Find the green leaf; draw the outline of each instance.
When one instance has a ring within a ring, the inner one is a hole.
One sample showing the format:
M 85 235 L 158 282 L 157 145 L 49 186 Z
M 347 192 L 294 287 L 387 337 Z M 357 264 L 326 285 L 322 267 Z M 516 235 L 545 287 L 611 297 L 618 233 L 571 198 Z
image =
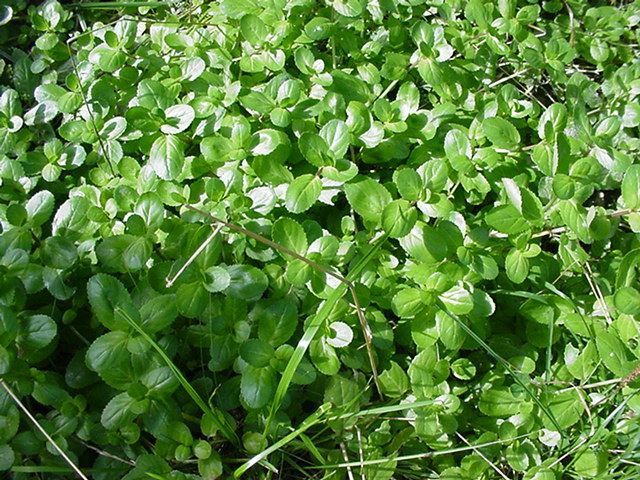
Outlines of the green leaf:
M 322 187 L 322 182 L 318 177 L 310 174 L 305 174 L 294 179 L 289 185 L 287 189 L 285 203 L 287 210 L 293 213 L 301 213 L 309 209 L 319 198 Z
M 622 197 L 626 208 L 632 209 L 636 209 L 640 208 L 640 165 L 631 165 L 626 171 L 621 185 Z
M 135 318 L 139 315 L 138 314 L 127 291 L 122 283 L 110 275 L 99 273 L 90 278 L 87 285 L 87 295 L 93 312 L 100 322 L 111 330 L 128 330 L 129 326 L 127 321 L 114 311 L 118 307 L 126 311 Z
M 473 310 L 473 298 L 471 294 L 461 286 L 455 286 L 440 295 L 439 298 L 451 313 L 458 315 L 467 314 Z
M 486 415 L 498 417 L 505 417 L 517 414 L 522 408 L 521 401 L 514 397 L 512 393 L 507 388 L 492 388 L 481 393 L 478 405 L 479 410 Z
M 329 154 L 329 147 L 323 138 L 315 133 L 306 132 L 299 138 L 298 145 L 303 156 L 309 163 L 319 168 L 328 165 L 333 165 L 333 162 Z
M 333 81 L 328 89 L 341 95 L 351 108 L 347 108 L 347 119 L 346 123 L 352 133 L 356 134 L 356 132 L 363 133 L 367 130 L 370 125 L 370 114 L 367 110 L 363 102 L 367 102 L 370 98 L 370 90 L 366 83 L 355 75 L 347 73 L 341 70 L 334 70 L 331 74 Z
M 328 343 L 325 337 L 312 341 L 309 347 L 310 356 L 314 366 L 323 374 L 329 376 L 336 375 L 340 369 L 340 361 L 336 353 L 335 348 Z
M 258 334 L 260 339 L 274 346 L 278 346 L 283 344 L 292 337 L 297 327 L 298 317 L 298 311 L 294 303 L 284 299 L 280 299 L 270 304 L 259 313 Z
M 447 257 L 448 250 L 447 245 L 447 239 L 440 229 L 427 225 L 422 225 L 421 227 L 419 223 L 414 227 L 409 234 L 399 240 L 400 246 L 412 257 L 419 262 L 427 264 L 431 264 L 439 262 L 443 260 Z
M 107 430 L 116 430 L 130 423 L 136 416 L 133 410 L 136 400 L 130 397 L 128 393 L 124 392 L 117 395 L 111 399 L 103 410 L 101 416 L 101 423 Z
M 240 28 L 244 38 L 254 45 L 260 45 L 265 41 L 269 33 L 266 25 L 257 15 L 249 14 L 243 16 L 240 22 Z
M 460 157 L 467 159 L 470 159 L 472 154 L 471 144 L 467 135 L 462 131 L 458 129 L 453 129 L 446 133 L 444 143 L 444 147 L 447 158 L 452 161 L 456 161 Z
M 176 302 L 176 296 L 173 294 L 168 294 L 164 295 L 157 295 L 148 300 L 140 309 L 140 325 L 147 333 L 151 334 L 162 330 L 168 327 L 176 320 L 178 313 Z
M 579 478 L 598 478 L 602 476 L 607 469 L 608 461 L 607 454 L 603 452 L 589 450 L 585 450 L 575 457 L 577 458 L 573 466 L 574 471 L 579 475 Z
M 263 129 L 253 134 L 251 138 L 251 153 L 254 155 L 267 155 L 275 151 L 278 146 L 289 143 L 288 137 L 284 132 L 273 129 Z
M 540 117 L 538 125 L 538 136 L 550 143 L 553 143 L 554 138 L 557 134 L 562 133 L 565 128 L 567 121 L 567 108 L 562 104 L 554 103 L 547 108 Z
M 624 286 L 617 290 L 614 297 L 614 302 L 617 309 L 626 314 L 633 315 L 640 315 L 640 292 L 634 288 L 629 286 Z
M 557 174 L 553 177 L 553 181 L 552 185 L 553 191 L 558 198 L 562 200 L 569 200 L 574 196 L 575 192 L 575 181 L 568 176 L 563 174 Z
M 176 293 L 177 303 L 177 307 L 180 314 L 188 318 L 196 318 L 200 316 L 209 303 L 210 294 L 201 282 L 194 282 L 180 285 Z
M 214 266 L 207 269 L 203 272 L 205 279 L 204 288 L 211 293 L 223 292 L 231 283 L 231 277 L 227 269 L 218 266 Z
M 520 136 L 517 129 L 508 121 L 499 117 L 493 117 L 482 120 L 482 129 L 484 134 L 495 147 L 514 150 L 520 143 Z
M 527 221 L 522 216 L 514 206 L 510 205 L 503 205 L 493 209 L 486 215 L 486 223 L 500 232 L 511 235 L 521 233 L 529 228 Z
M 519 284 L 523 282 L 527 278 L 529 271 L 529 261 L 521 251 L 516 249 L 511 249 L 505 259 L 505 266 L 507 275 L 512 282 Z
M 383 212 L 386 206 L 391 202 L 392 198 L 386 188 L 376 181 L 370 178 L 365 178 L 353 183 L 345 184 L 344 190 L 350 205 L 361 217 L 367 221 L 377 223 L 381 221 Z
M 319 135 L 328 147 L 330 153 L 334 159 L 340 159 L 344 157 L 348 148 L 350 141 L 350 136 L 349 129 L 346 123 L 340 120 L 334 120 L 330 120 L 330 121 L 320 129 Z
M 402 396 L 409 388 L 409 380 L 405 372 L 397 363 L 392 361 L 390 368 L 382 372 L 379 377 L 380 386 L 384 394 L 391 398 L 397 398 Z
M 137 91 L 137 97 L 139 105 L 149 110 L 158 109 L 163 111 L 169 108 L 172 104 L 172 98 L 167 89 L 163 84 L 156 80 L 148 79 L 144 79 L 138 84 Z
M 177 134 L 187 129 L 191 124 L 195 117 L 195 111 L 191 106 L 182 104 L 184 105 L 174 105 L 165 110 L 165 123 L 160 128 L 161 131 L 166 134 Z
M 584 413 L 583 401 L 578 391 L 573 389 L 565 392 L 555 392 L 547 397 L 543 397 L 543 401 L 547 403 L 550 410 L 556 419 L 561 428 L 568 428 L 577 423 L 581 418 Z M 545 423 L 547 428 L 552 429 L 556 427 L 545 417 Z
M 16 341 L 21 348 L 30 351 L 35 351 L 44 348 L 52 342 L 57 333 L 57 326 L 51 317 L 44 315 L 31 315 L 21 322 L 19 334 Z
M 108 269 L 121 272 L 129 272 L 142 269 L 146 264 L 150 257 L 152 252 L 152 248 L 149 242 L 146 238 L 125 234 L 106 238 L 96 249 L 96 254 L 100 262 L 105 265 Z
M 103 378 L 106 383 L 115 387 L 121 387 L 132 381 L 134 377 L 130 361 L 130 355 L 128 351 L 127 346 L 129 339 L 129 333 L 122 331 L 113 331 L 99 337 L 91 344 L 86 353 L 86 362 L 88 367 L 99 374 Z
M 401 318 L 411 318 L 418 314 L 423 310 L 425 305 L 424 301 L 425 299 L 424 292 L 416 288 L 404 288 L 398 291 L 393 297 L 391 303 L 394 313 Z
M 254 367 L 265 367 L 269 365 L 271 360 L 274 356 L 275 352 L 274 348 L 268 343 L 259 339 L 250 339 L 242 344 L 240 348 L 240 354 L 243 360 Z
M 5 471 L 10 470 L 15 461 L 15 454 L 13 450 L 10 445 L 6 444 L 0 446 L 0 471 Z M 5 8 L 11 8 L 9 7 L 2 7 Z M 0 21 L 0 25 L 2 24 Z
M 0 345 L 0 374 L 4 375 L 10 372 L 11 368 L 12 361 L 12 357 L 8 351 L 4 346 Z
M 267 276 L 260 270 L 249 265 L 238 264 L 227 267 L 227 271 L 230 277 L 230 285 L 224 290 L 225 294 L 231 297 L 247 301 L 254 301 L 260 298 L 266 290 L 269 284 Z
M 158 177 L 165 180 L 173 180 L 177 178 L 183 170 L 184 162 L 184 146 L 177 136 L 169 135 L 164 135 L 157 138 L 151 147 L 149 158 L 149 163 Z
M 303 228 L 296 221 L 289 218 L 284 217 L 279 219 L 273 224 L 272 231 L 272 239 L 280 245 L 302 256 L 306 255 L 308 246 L 306 234 Z M 279 251 L 286 258 L 291 257 Z
M 73 266 L 77 259 L 78 255 L 77 249 L 74 243 L 70 240 L 64 237 L 52 236 L 43 241 L 40 252 L 41 258 L 44 264 L 50 267 L 58 269 L 67 269 Z
M 28 222 L 32 225 L 36 227 L 41 225 L 47 221 L 53 212 L 54 204 L 54 197 L 52 193 L 46 190 L 42 190 L 34 194 L 27 202 L 25 206 L 28 217 Z
M 248 365 L 245 369 L 242 374 L 240 390 L 242 398 L 249 408 L 254 409 L 260 409 L 266 406 L 273 398 L 276 388 L 276 379 L 275 372 L 269 367 L 258 368 Z
M 165 214 L 164 206 L 156 193 L 152 192 L 147 192 L 141 196 L 137 201 L 133 211 L 143 219 L 148 229 L 152 232 L 159 228 L 162 224 L 164 220 Z
M 78 240 L 86 234 L 90 225 L 90 221 L 88 217 L 88 213 L 91 206 L 89 201 L 84 197 L 78 196 L 74 196 L 65 201 L 58 209 L 54 217 L 52 225 L 52 231 L 53 235 L 59 235 L 67 238 L 71 240 Z
M 364 7 L 361 0 L 337 0 L 333 2 L 333 8 L 341 15 L 348 17 L 355 17 L 359 16 L 362 12 Z
M 566 345 L 564 352 L 564 360 L 567 370 L 576 378 L 580 380 L 586 380 L 591 374 L 595 365 L 598 360 L 598 354 L 595 346 L 593 342 L 589 341 L 586 346 L 582 351 L 576 348 L 570 343 Z
M 421 196 L 425 188 L 422 180 L 419 174 L 414 169 L 408 168 L 394 169 L 393 177 L 393 181 L 400 194 L 405 200 L 412 201 L 418 200 Z
M 253 14 L 257 13 L 261 10 L 257 3 L 253 0 L 223 0 L 220 5 L 222 12 L 231 19 L 239 19 L 248 14 Z
M 89 60 L 98 65 L 101 70 L 108 73 L 112 73 L 119 69 L 126 63 L 127 57 L 125 53 L 121 51 L 103 44 L 101 44 L 94 48 L 89 55 Z
M 605 366 L 615 375 L 619 377 L 624 377 L 632 370 L 634 365 L 629 361 L 626 348 L 621 340 L 615 335 L 605 330 L 599 330 L 596 336 L 596 346 L 601 359 Z
M 395 238 L 399 238 L 409 234 L 416 222 L 418 217 L 418 212 L 407 200 L 395 200 L 388 204 L 384 209 L 382 215 L 382 223 L 383 227 L 390 237 Z

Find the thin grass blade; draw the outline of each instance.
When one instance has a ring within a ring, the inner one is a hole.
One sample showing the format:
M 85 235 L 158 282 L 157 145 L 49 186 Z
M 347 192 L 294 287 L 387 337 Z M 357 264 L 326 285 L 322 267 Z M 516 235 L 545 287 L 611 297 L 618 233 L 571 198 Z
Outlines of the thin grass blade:
M 236 445 L 241 444 L 234 428 L 226 416 L 222 411 L 211 408 L 191 385 L 178 368 L 155 341 L 122 309 L 115 308 L 128 322 L 156 351 L 174 374 L 183 388 L 200 409 L 206 414 L 211 415 L 217 427 L 222 433 L 225 438 Z

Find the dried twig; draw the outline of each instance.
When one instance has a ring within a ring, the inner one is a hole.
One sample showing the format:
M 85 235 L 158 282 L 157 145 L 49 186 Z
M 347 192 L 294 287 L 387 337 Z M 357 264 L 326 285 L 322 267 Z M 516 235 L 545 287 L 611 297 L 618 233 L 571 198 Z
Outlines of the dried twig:
M 346 464 L 348 464 L 347 468 L 347 472 L 349 480 L 355 480 L 353 474 L 351 467 L 349 464 L 349 458 L 347 453 L 346 448 L 343 442 L 340 443 L 340 448 L 343 458 L 344 459 Z
M 633 371 L 623 378 L 620 382 L 620 386 L 621 388 L 626 386 L 630 383 L 638 378 L 640 378 L 640 363 L 639 365 L 635 367 Z
M 136 466 L 135 462 L 127 459 L 122 458 L 116 455 L 106 451 L 100 449 L 80 439 L 79 438 L 79 442 L 87 448 L 94 451 L 100 455 L 120 462 L 132 466 Z
M 367 321 L 356 293 L 354 284 L 350 280 L 326 267 L 311 260 L 263 236 L 237 225 L 217 218 L 210 213 L 189 205 L 185 205 L 188 209 L 210 218 L 213 223 L 232 229 L 286 254 L 304 262 L 313 268 L 335 278 L 347 286 L 353 299 L 356 311 L 361 327 L 374 381 L 379 392 L 381 391 L 378 381 L 378 376 L 377 367 L 373 350 L 373 336 L 369 325 Z
M 213 231 L 211 235 L 198 247 L 191 256 L 179 270 L 171 279 L 166 278 L 166 287 L 171 288 L 175 282 L 179 277 L 188 267 L 200 254 L 217 235 L 222 228 L 222 225 L 218 225 Z
M 489 89 L 497 86 L 510 80 L 518 77 L 526 73 L 526 72 L 530 69 L 526 68 L 525 69 L 518 71 L 517 71 L 512 74 L 505 77 L 499 79 L 488 85 Z
M 31 413 L 28 409 L 5 382 L 4 380 L 0 379 L 0 384 L 12 399 L 29 419 L 51 444 L 60 455 L 76 474 L 80 478 L 84 480 L 88 480 L 88 479 L 56 442 L 46 431 L 38 421 Z
M 533 234 L 531 238 L 539 238 L 547 236 L 551 236 L 564 233 L 569 229 L 565 226 L 560 227 L 556 227 L 538 232 Z M 617 218 L 637 212 L 633 209 L 623 209 L 612 212 L 607 215 L 610 218 Z M 508 238 L 509 235 L 493 230 L 488 234 L 492 238 Z
M 490 466 L 504 479 L 509 480 L 509 477 L 492 462 L 478 449 L 468 442 L 466 438 L 459 433 L 457 431 L 456 434 L 467 446 L 471 447 L 473 451 L 477 454 Z
M 570 33 L 570 37 L 569 42 L 572 48 L 573 47 L 575 46 L 575 22 L 574 13 L 567 1 L 563 1 L 564 4 L 568 12 L 569 19 Z

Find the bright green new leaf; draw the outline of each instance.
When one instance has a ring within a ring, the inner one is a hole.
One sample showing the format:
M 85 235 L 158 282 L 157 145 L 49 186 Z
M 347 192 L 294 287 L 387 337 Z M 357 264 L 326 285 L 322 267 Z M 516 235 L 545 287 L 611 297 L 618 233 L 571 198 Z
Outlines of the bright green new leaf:
M 617 309 L 624 313 L 632 315 L 640 315 L 640 292 L 631 286 L 624 286 L 616 291 L 614 298 L 614 302 Z
M 640 208 L 640 165 L 633 165 L 626 170 L 621 186 L 622 197 L 626 207 L 630 209 L 636 209 Z
M 344 190 L 350 205 L 361 217 L 367 221 L 378 223 L 382 219 L 382 215 L 385 208 L 392 200 L 391 196 L 386 188 L 376 181 L 370 178 L 365 178 L 353 183 L 345 184 Z
M 383 393 L 392 398 L 397 398 L 403 395 L 409 388 L 409 380 L 405 372 L 397 363 L 392 361 L 390 368 L 381 373 L 379 379 Z
M 343 158 L 346 153 L 350 140 L 350 135 L 348 126 L 342 120 L 331 120 L 321 128 L 319 135 L 324 141 L 334 159 L 338 159 Z
M 289 218 L 284 217 L 279 219 L 273 224 L 272 231 L 272 239 L 280 245 L 300 255 L 304 256 L 306 253 L 308 245 L 305 231 L 296 221 Z M 290 258 L 290 256 L 279 251 L 286 258 Z
M 183 170 L 184 164 L 184 146 L 178 137 L 171 135 L 164 135 L 157 138 L 151 147 L 149 158 L 149 162 L 158 177 L 165 180 L 173 180 L 177 178 Z
M 511 249 L 505 259 L 505 266 L 507 275 L 512 282 L 519 284 L 523 282 L 527 278 L 529 271 L 529 261 L 521 251 L 516 249 Z
M 268 35 L 268 29 L 264 22 L 256 15 L 248 14 L 243 16 L 240 22 L 240 27 L 243 37 L 251 43 L 255 45 L 259 45 L 265 41 Z
M 459 315 L 468 314 L 473 308 L 473 297 L 467 290 L 460 286 L 455 286 L 443 293 L 439 297 L 440 299 L 450 312 Z
M 309 209 L 319 198 L 322 187 L 322 182 L 318 177 L 310 174 L 305 174 L 294 179 L 287 189 L 285 203 L 287 210 L 293 213 L 301 213 Z
M 416 222 L 418 217 L 417 211 L 407 200 L 394 200 L 385 207 L 382 214 L 382 223 L 383 227 L 390 237 L 395 238 L 399 238 L 409 234 Z
M 520 135 L 518 131 L 509 121 L 499 117 L 491 117 L 482 121 L 482 129 L 484 134 L 495 147 L 507 149 L 514 149 L 520 144 Z

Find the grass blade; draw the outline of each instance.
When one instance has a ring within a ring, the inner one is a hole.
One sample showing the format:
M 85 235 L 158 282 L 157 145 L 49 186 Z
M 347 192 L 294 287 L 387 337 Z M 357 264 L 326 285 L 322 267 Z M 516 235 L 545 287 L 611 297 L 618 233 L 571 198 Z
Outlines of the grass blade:
M 318 408 L 318 410 L 309 416 L 302 422 L 299 427 L 282 438 L 260 453 L 256 455 L 239 467 L 238 467 L 234 473 L 234 478 L 238 478 L 250 468 L 262 460 L 266 458 L 272 453 L 283 447 L 311 427 L 319 422 L 321 417 L 328 411 L 331 405 L 327 403 L 325 403 Z
M 346 293 L 348 288 L 347 284 L 343 283 L 331 293 L 327 300 L 322 304 L 307 328 L 307 329 L 298 343 L 284 371 L 276 391 L 265 426 L 265 434 L 268 430 L 279 408 L 293 378 L 295 372 L 309 346 L 310 342 L 314 339 L 319 329 L 325 322 L 334 307 L 337 303 Z M 386 239 L 386 235 L 377 240 L 356 264 L 347 275 L 347 280 L 352 281 L 361 272 Z
M 149 8 L 168 7 L 174 6 L 176 2 L 170 1 L 142 1 L 138 2 L 134 1 L 125 2 L 109 1 L 104 2 L 93 2 L 75 3 L 69 4 L 70 7 L 78 9 L 87 9 L 104 10 L 128 8 L 132 8 L 145 7 Z
M 204 413 L 211 415 L 217 427 L 222 433 L 225 438 L 237 446 L 240 445 L 240 441 L 232 425 L 224 412 L 210 407 L 195 390 L 177 367 L 158 344 L 121 308 L 116 307 L 116 309 L 128 322 L 156 351 L 174 374 L 181 385 L 186 392 Z
M 502 357 L 485 342 L 468 326 L 456 315 L 448 311 L 443 302 L 438 299 L 436 302 L 440 309 L 451 318 L 487 352 L 491 356 L 501 364 L 513 378 L 516 383 L 522 387 L 541 410 L 550 420 L 554 425 L 564 441 L 562 430 L 557 420 L 551 411 L 541 401 L 538 397 L 520 377 L 507 360 Z
M 463 447 L 459 447 L 443 450 L 420 453 L 393 457 L 381 458 L 369 460 L 328 465 L 313 468 L 320 469 L 341 468 L 356 467 L 384 464 L 392 460 L 399 462 L 404 461 L 414 460 L 453 454 L 462 452 L 473 451 L 487 447 L 512 442 L 519 439 L 529 437 L 539 432 L 537 431 L 517 436 L 510 439 L 503 439 L 485 443 Z

